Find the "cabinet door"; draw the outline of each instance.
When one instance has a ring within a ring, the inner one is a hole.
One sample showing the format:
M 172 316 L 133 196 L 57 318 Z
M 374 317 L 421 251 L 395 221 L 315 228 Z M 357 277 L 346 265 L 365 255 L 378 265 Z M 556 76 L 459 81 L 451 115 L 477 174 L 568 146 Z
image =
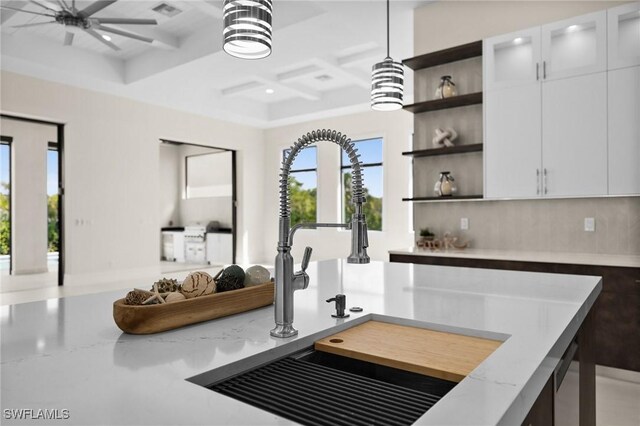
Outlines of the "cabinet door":
M 640 194 L 640 66 L 608 71 L 608 158 L 609 195 Z
M 541 189 L 540 175 L 541 171 L 541 88 L 537 82 L 526 86 L 514 87 L 491 91 L 485 94 L 485 140 L 484 144 L 485 166 L 485 198 L 522 197 L 535 197 L 540 195 Z
M 607 193 L 607 76 L 604 72 L 577 77 L 543 82 L 542 87 L 542 163 L 545 176 L 543 184 L 545 196 L 566 196 L 603 195 Z
M 640 1 L 609 9 L 607 12 L 608 20 L 608 67 L 610 70 L 624 67 L 640 65 Z
M 484 70 L 483 81 L 485 85 L 485 91 L 531 84 L 540 78 L 540 27 L 529 29 L 485 39 L 483 43 L 483 64 Z
M 550 80 L 605 71 L 607 58 L 606 45 L 606 11 L 601 11 L 549 24 L 542 27 L 542 62 L 543 68 L 542 75 L 544 80 Z

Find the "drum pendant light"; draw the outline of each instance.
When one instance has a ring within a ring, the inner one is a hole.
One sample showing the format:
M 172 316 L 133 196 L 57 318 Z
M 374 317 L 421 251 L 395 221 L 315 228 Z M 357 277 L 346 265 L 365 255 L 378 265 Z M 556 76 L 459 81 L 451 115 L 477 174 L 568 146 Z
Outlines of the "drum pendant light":
M 229 54 L 235 57 L 246 59 L 260 59 L 270 55 L 272 43 L 272 15 L 273 9 L 272 0 L 224 0 L 223 11 L 224 26 L 223 35 L 223 49 Z
M 387 57 L 381 62 L 374 64 L 372 68 L 371 101 L 371 109 L 379 111 L 390 111 L 402 108 L 403 104 L 403 94 L 404 72 L 402 63 L 393 61 L 389 53 L 389 0 L 387 0 Z

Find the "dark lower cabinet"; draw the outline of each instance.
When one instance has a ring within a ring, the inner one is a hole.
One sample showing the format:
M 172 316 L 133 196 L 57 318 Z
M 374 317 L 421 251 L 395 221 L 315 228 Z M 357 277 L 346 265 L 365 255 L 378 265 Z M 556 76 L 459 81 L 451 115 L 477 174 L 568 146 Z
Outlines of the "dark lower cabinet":
M 427 256 L 390 254 L 390 261 L 394 262 L 482 268 L 487 269 L 498 269 L 599 276 L 603 277 L 603 290 L 598 299 L 594 308 L 594 322 L 595 360 L 597 364 L 612 367 L 636 371 L 640 371 L 640 310 L 640 268 L 549 263 L 493 260 L 489 259 L 470 259 Z
M 524 426 L 550 426 L 554 425 L 554 400 L 555 396 L 553 382 L 553 376 L 548 381 L 528 414 L 522 424 Z

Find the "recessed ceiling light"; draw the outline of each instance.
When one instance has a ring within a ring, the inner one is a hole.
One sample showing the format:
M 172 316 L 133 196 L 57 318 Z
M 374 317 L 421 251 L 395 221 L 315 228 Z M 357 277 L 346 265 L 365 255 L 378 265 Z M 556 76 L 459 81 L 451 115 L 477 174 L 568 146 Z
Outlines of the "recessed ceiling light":
M 314 78 L 322 82 L 325 82 L 333 79 L 333 77 L 327 74 L 324 74 L 317 76 Z
M 518 37 L 513 40 L 514 45 L 515 44 L 521 44 L 523 42 L 523 38 L 522 37 Z
M 110 36 L 104 34 L 100 36 L 102 37 L 102 38 L 107 41 L 111 41 L 112 40 Z
M 273 94 L 274 92 L 274 90 L 270 88 L 269 88 L 265 90 L 265 93 L 268 94 Z

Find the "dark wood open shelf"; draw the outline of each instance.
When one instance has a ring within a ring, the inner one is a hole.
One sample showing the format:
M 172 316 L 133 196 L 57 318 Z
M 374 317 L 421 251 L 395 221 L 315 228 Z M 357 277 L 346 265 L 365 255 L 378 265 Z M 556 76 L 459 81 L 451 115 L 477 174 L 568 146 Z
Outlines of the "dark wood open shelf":
M 475 57 L 482 56 L 482 40 L 430 53 L 402 60 L 403 64 L 414 70 L 416 70 L 448 63 Z
M 473 105 L 482 103 L 483 99 L 483 92 L 476 92 L 478 93 L 465 94 L 443 99 L 439 99 L 406 105 L 403 108 L 408 111 L 416 113 L 426 112 Z
M 483 149 L 483 143 L 478 143 L 476 144 L 459 145 L 451 147 L 436 148 L 412 151 L 403 152 L 402 155 L 407 156 L 416 157 L 420 157 L 435 156 L 457 154 L 473 152 L 481 152 Z
M 423 197 L 403 198 L 402 201 L 415 202 L 441 201 L 469 200 L 483 199 L 483 195 L 461 195 L 440 197 L 438 196 L 427 197 Z

